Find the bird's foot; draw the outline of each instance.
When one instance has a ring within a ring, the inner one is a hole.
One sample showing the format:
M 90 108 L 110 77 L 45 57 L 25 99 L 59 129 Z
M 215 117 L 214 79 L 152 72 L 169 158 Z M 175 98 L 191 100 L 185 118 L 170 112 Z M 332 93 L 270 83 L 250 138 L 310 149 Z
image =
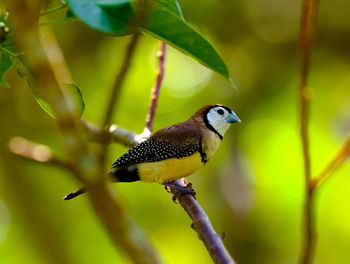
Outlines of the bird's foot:
M 172 200 L 176 203 L 177 198 L 184 194 L 191 194 L 196 200 L 196 193 L 194 189 L 193 190 L 192 185 L 193 184 L 189 183 L 184 187 L 185 186 L 180 186 L 171 182 L 163 182 L 165 183 L 161 183 L 165 186 L 165 188 L 169 193 L 169 188 L 176 191 L 172 198 Z

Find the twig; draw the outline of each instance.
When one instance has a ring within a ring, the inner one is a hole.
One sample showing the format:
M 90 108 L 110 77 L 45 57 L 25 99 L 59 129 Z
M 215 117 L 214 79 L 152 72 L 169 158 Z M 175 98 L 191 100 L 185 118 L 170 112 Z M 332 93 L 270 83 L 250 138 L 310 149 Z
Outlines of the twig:
M 303 251 L 300 262 L 304 264 L 308 264 L 312 263 L 314 256 L 316 233 L 314 229 L 315 222 L 313 200 L 314 202 L 313 195 L 314 194 L 312 185 L 310 184 L 311 174 L 310 156 L 309 147 L 308 128 L 309 108 L 308 104 L 309 98 L 307 88 L 307 82 L 310 60 L 310 54 L 313 35 L 316 22 L 319 0 L 303 0 L 301 8 L 300 35 L 301 63 L 300 96 L 300 115 L 301 137 L 304 162 L 304 171 L 306 195 L 305 199 L 304 218 L 304 240 Z
M 34 161 L 39 163 L 53 165 L 67 168 L 69 170 L 74 173 L 76 173 L 75 166 L 67 161 L 58 158 L 53 155 L 51 150 L 48 146 L 32 142 L 24 138 L 20 137 L 13 137 L 9 143 L 9 148 L 11 152 L 25 159 L 30 161 Z
M 107 104 L 107 108 L 103 118 L 103 122 L 102 127 L 105 129 L 102 138 L 104 139 L 101 141 L 105 142 L 108 137 L 108 131 L 110 130 L 109 126 L 111 121 L 114 109 L 120 94 L 121 89 L 128 71 L 130 67 L 131 60 L 134 53 L 140 37 L 139 33 L 134 33 L 131 38 L 120 70 L 117 76 L 113 86 L 112 91 L 109 98 L 109 103 Z M 103 144 L 100 150 L 99 155 L 99 162 L 102 169 L 105 165 L 105 163 L 108 150 L 108 144 Z
M 104 181 L 100 181 L 93 185 L 93 188 L 90 184 L 88 187 L 90 194 L 92 191 L 91 201 L 95 206 L 96 211 L 104 221 L 104 222 L 109 229 L 111 238 L 117 243 L 122 245 L 122 247 L 127 248 L 129 253 L 132 253 L 130 257 L 136 263 L 147 263 L 151 264 L 156 263 L 160 263 L 159 261 L 150 250 L 147 240 L 142 239 L 142 231 L 138 230 L 134 223 L 125 213 L 119 203 L 110 195 L 107 187 Z M 60 166 L 68 169 L 75 174 L 79 173 L 75 165 L 57 158 L 53 156 L 50 148 L 44 145 L 31 142 L 21 137 L 15 137 L 10 140 L 9 147 L 11 152 L 25 159 L 39 163 Z M 142 254 L 139 253 L 140 249 L 143 249 Z
M 336 169 L 342 165 L 345 160 L 349 157 L 350 153 L 350 138 L 349 136 L 341 148 L 335 156 L 324 169 L 319 175 L 312 179 L 311 185 L 315 188 L 321 185 Z
M 150 132 L 154 131 L 153 130 L 153 121 L 155 112 L 157 105 L 158 100 L 162 83 L 165 73 L 165 60 L 166 56 L 167 48 L 166 44 L 162 41 L 161 40 L 159 50 L 157 51 L 158 63 L 158 68 L 156 76 L 156 81 L 154 86 L 152 89 L 151 93 L 149 111 L 146 118 L 146 125 L 145 129 L 146 129 Z
M 86 130 L 91 136 L 92 140 L 103 144 L 107 144 L 113 142 L 120 143 L 126 146 L 131 147 L 139 143 L 137 140 L 137 134 L 124 128 L 120 127 L 116 125 L 111 125 L 108 130 L 106 135 L 106 130 L 103 129 L 96 125 L 90 123 L 83 119 L 81 119 L 81 122 L 83 126 Z
M 201 207 L 196 200 L 193 195 L 189 194 L 185 194 L 179 195 L 178 191 L 174 190 L 171 190 L 172 194 L 177 198 L 180 204 L 191 218 L 193 222 L 191 226 L 198 234 L 199 238 L 203 241 L 211 257 L 215 263 L 226 264 L 233 264 L 235 263 L 225 247 L 222 241 L 222 237 L 216 233 L 212 226 L 208 217 L 205 212 Z M 182 180 L 177 180 L 172 183 L 184 187 L 186 186 Z
M 128 45 L 126 53 L 120 70 L 117 76 L 113 86 L 112 91 L 109 98 L 109 103 L 107 104 L 107 108 L 103 119 L 103 123 L 102 127 L 105 127 L 110 124 L 114 108 L 117 103 L 121 89 L 128 71 L 130 67 L 131 60 L 140 37 L 139 33 L 134 33 L 136 34 L 133 34 Z

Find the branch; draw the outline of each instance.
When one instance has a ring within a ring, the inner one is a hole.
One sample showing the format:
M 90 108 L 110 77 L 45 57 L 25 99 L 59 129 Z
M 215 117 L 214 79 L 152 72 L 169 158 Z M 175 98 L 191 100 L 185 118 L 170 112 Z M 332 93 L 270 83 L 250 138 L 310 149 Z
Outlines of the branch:
M 115 80 L 110 97 L 109 98 L 109 102 L 103 119 L 103 123 L 102 127 L 105 127 L 110 124 L 114 108 L 117 103 L 121 89 L 128 71 L 130 67 L 131 60 L 134 53 L 140 37 L 140 33 L 136 33 L 134 34 L 133 34 L 128 45 L 126 53 L 120 70 Z
M 207 215 L 191 194 L 182 194 L 175 190 L 171 189 L 172 192 L 186 212 L 189 215 L 193 222 L 191 226 L 198 234 L 199 238 L 203 241 L 211 257 L 215 263 L 226 264 L 233 264 L 235 263 L 223 244 L 221 237 L 214 230 Z M 146 126 L 143 133 L 137 137 L 139 140 L 143 140 L 151 135 L 153 127 L 153 122 L 158 99 L 159 97 L 161 87 L 165 72 L 165 57 L 167 49 L 165 43 L 161 42 L 157 53 L 158 59 L 158 68 L 156 82 L 152 90 L 149 111 L 146 120 Z M 177 180 L 172 183 L 174 183 L 180 186 L 185 187 L 183 180 Z
M 126 214 L 120 204 L 117 202 L 104 181 L 100 181 L 93 185 L 87 185 L 90 195 L 90 199 L 98 214 L 102 219 L 104 223 L 109 229 L 109 234 L 111 238 L 116 244 L 121 245 L 135 263 L 147 263 L 151 264 L 160 262 L 150 246 L 148 241 L 143 238 L 143 233 Z M 79 172 L 74 164 L 57 158 L 52 155 L 52 151 L 47 146 L 31 142 L 21 137 L 15 137 L 10 140 L 9 147 L 11 152 L 27 160 L 50 165 L 60 166 L 68 169 L 76 175 L 80 173 Z
M 102 144 L 108 144 L 112 142 L 115 142 L 120 143 L 126 146 L 131 147 L 139 143 L 137 139 L 138 135 L 134 132 L 128 130 L 124 128 L 120 127 L 116 125 L 112 125 L 108 127 L 107 131 L 98 126 L 94 124 L 90 123 L 83 119 L 79 120 L 85 129 L 86 129 L 87 133 L 91 135 L 92 140 L 98 142 Z
M 299 89 L 300 91 L 300 122 L 302 147 L 304 163 L 304 172 L 306 193 L 304 213 L 304 239 L 303 252 L 299 263 L 308 264 L 312 263 L 314 257 L 316 234 L 314 228 L 315 224 L 314 205 L 313 206 L 314 198 L 313 186 L 310 184 L 311 174 L 309 143 L 308 130 L 309 108 L 308 102 L 309 98 L 307 88 L 307 79 L 309 70 L 310 58 L 310 54 L 318 10 L 319 0 L 303 0 L 301 8 L 300 27 L 300 34 L 301 66 L 301 76 Z
M 331 174 L 345 162 L 345 160 L 349 157 L 350 153 L 350 138 L 349 136 L 341 148 L 335 156 L 324 169 L 318 176 L 313 179 L 312 180 L 311 184 L 313 188 L 317 188 L 319 186 L 327 179 L 328 179 Z
M 104 115 L 102 127 L 105 129 L 102 135 L 102 142 L 108 141 L 108 131 L 110 130 L 109 126 L 111 121 L 114 109 L 120 94 L 121 89 L 128 71 L 130 67 L 131 60 L 140 37 L 139 33 L 134 33 L 131 38 L 123 61 L 122 66 L 118 74 L 114 83 L 105 114 Z M 105 166 L 106 157 L 108 152 L 108 144 L 103 144 L 100 150 L 99 155 L 99 162 L 101 167 Z
M 137 32 L 132 35 L 132 36 L 127 48 L 126 54 L 122 63 L 121 68 L 113 86 L 112 92 L 110 96 L 106 111 L 103 119 L 103 123 L 102 127 L 108 126 L 111 122 L 112 117 L 114 108 L 117 103 L 121 89 L 128 71 L 130 67 L 131 60 L 136 48 L 140 38 L 140 34 Z M 153 1 L 141 1 L 138 10 L 138 14 L 129 21 L 132 26 L 133 24 L 135 28 L 143 23 L 146 16 L 147 12 Z M 102 150 L 101 160 L 103 164 L 105 157 L 107 148 L 105 145 Z
M 156 76 L 156 81 L 151 93 L 149 111 L 147 116 L 146 119 L 146 124 L 145 131 L 146 129 L 150 132 L 154 131 L 153 130 L 153 121 L 158 100 L 162 83 L 165 73 L 165 60 L 167 49 L 167 48 L 166 44 L 162 41 L 161 40 L 159 50 L 157 51 L 158 63 L 158 68 Z
M 76 122 L 74 114 L 68 106 L 64 90 L 65 86 L 60 84 L 68 77 L 69 72 L 65 65 L 63 56 L 52 34 L 46 34 L 45 38 L 39 38 L 38 20 L 41 3 L 39 0 L 7 0 L 8 9 L 14 26 L 13 31 L 16 42 L 26 55 L 26 63 L 30 70 L 36 78 L 38 84 L 38 88 L 45 99 L 54 111 L 60 130 L 62 134 L 67 152 L 68 158 L 75 167 L 75 175 L 86 187 L 89 191 L 89 197 L 90 201 L 101 220 L 108 229 L 112 240 L 116 246 L 120 247 L 130 258 L 133 262 L 147 264 L 160 262 L 156 252 L 148 239 L 123 210 L 120 202 L 116 200 L 106 182 L 104 169 L 99 165 L 97 157 L 89 149 L 85 134 L 79 122 Z M 63 80 L 57 78 L 62 76 Z
M 12 153 L 17 155 L 27 160 L 45 164 L 53 165 L 66 168 L 72 172 L 77 173 L 74 165 L 66 161 L 53 156 L 51 149 L 48 146 L 32 142 L 22 137 L 13 137 L 9 143 L 9 148 Z
M 191 218 L 193 222 L 191 226 L 197 233 L 199 237 L 205 245 L 211 257 L 215 263 L 226 264 L 233 264 L 235 263 L 225 247 L 222 241 L 222 236 L 218 235 L 213 228 L 209 219 L 205 212 L 195 199 L 193 195 L 189 194 L 182 194 L 175 190 L 171 190 L 172 194 L 177 198 L 180 204 Z M 184 187 L 186 186 L 182 180 L 177 180 L 172 183 Z

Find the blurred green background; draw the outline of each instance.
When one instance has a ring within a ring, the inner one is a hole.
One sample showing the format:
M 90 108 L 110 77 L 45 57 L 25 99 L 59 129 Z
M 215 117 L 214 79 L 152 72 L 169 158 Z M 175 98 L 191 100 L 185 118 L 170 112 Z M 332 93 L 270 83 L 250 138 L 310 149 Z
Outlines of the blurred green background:
M 300 253 L 302 237 L 302 210 L 304 186 L 298 119 L 298 88 L 299 74 L 298 37 L 300 1 L 254 0 L 214 0 L 188 1 L 180 0 L 185 18 L 215 46 L 227 64 L 239 91 L 234 90 L 226 80 L 173 49 L 169 49 L 166 74 L 153 127 L 158 129 L 186 119 L 202 106 L 211 103 L 220 103 L 231 107 L 243 121 L 228 131 L 218 151 L 206 166 L 189 178 L 197 192 L 197 199 L 209 216 L 216 231 L 227 235 L 223 241 L 238 263 L 296 264 Z M 0 87 L 0 148 L 0 263 L 129 263 L 128 259 L 114 248 L 108 236 L 84 195 L 67 203 L 60 198 L 80 186 L 77 180 L 66 170 L 25 161 L 8 153 L 8 141 L 14 136 L 20 136 L 51 146 L 57 155 L 63 156 L 62 139 L 57 131 L 55 121 L 40 108 L 23 80 L 19 79 L 15 69 L 11 69 L 6 78 L 11 88 Z M 349 134 L 350 124 L 350 2 L 345 0 L 321 1 L 316 39 L 313 50 L 309 83 L 312 94 L 310 132 L 313 175 L 317 174 L 333 156 Z M 171 196 L 158 184 L 133 183 L 113 185 L 128 212 L 147 233 L 163 256 L 166 263 L 211 263 L 210 257 L 196 234 L 190 227 L 191 221 L 182 209 L 171 201 Z M 75 81 L 82 91 L 86 106 L 83 118 L 94 123 L 100 123 L 110 89 L 123 57 L 129 37 L 116 38 L 103 35 L 76 21 L 53 26 Z M 350 263 L 350 191 L 350 163 L 345 163 L 317 192 L 317 229 L 318 237 L 315 263 Z M 119 125 L 139 133 L 143 130 L 149 102 L 149 94 L 155 78 L 157 40 L 143 35 L 122 92 L 114 120 Z M 128 149 L 122 146 L 112 145 L 109 158 L 111 163 Z M 56 6 L 58 1 L 52 1 L 48 6 Z

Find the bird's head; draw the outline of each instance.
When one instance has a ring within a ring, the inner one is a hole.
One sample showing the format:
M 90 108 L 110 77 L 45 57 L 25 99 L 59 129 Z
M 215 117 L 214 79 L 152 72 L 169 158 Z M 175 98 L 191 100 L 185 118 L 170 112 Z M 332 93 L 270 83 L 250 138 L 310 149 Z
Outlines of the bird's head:
M 221 138 L 222 138 L 225 133 L 230 126 L 232 124 L 238 122 L 242 122 L 241 121 L 235 113 L 229 108 L 225 106 L 217 104 L 213 105 L 209 105 L 205 106 L 198 110 L 195 114 L 195 116 L 200 116 L 207 127 L 208 128 L 215 133 Z

